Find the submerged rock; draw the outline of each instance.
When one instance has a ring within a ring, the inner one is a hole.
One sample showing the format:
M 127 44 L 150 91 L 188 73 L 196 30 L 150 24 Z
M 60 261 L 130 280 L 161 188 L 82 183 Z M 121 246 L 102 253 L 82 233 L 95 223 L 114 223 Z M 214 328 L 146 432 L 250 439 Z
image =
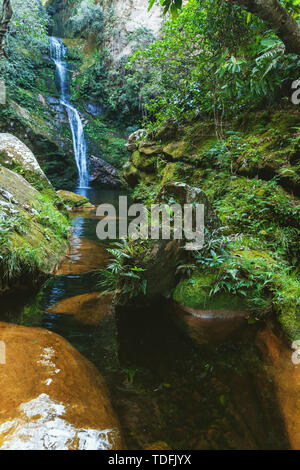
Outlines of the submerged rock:
M 166 443 L 162 441 L 159 441 L 148 445 L 145 450 L 150 451 L 154 450 L 165 451 L 169 451 L 171 450 L 167 443 Z
M 49 331 L 38 329 L 28 328 L 0 323 L 0 339 L 5 345 L 5 363 L 0 368 L 0 382 L 6 385 L 0 388 L 0 448 L 15 450 L 98 450 L 121 449 L 122 445 L 118 421 L 112 409 L 105 384 L 97 369 L 61 337 Z
M 175 307 L 170 310 L 180 328 L 194 341 L 199 344 L 205 344 L 214 346 L 222 343 L 228 340 L 233 334 L 241 331 L 243 327 L 247 326 L 246 315 L 248 314 L 244 311 L 240 311 L 227 309 L 221 310 L 196 310 L 180 305 L 175 305 Z
M 100 295 L 98 291 L 97 293 L 86 294 L 77 296 L 60 301 L 48 309 L 47 312 L 62 315 L 73 315 L 82 323 L 91 325 L 98 324 L 103 318 L 112 313 L 112 294 Z
M 106 249 L 106 246 L 96 242 L 74 235 L 71 238 L 71 246 L 68 254 L 61 262 L 55 272 L 56 275 L 80 275 L 88 272 L 95 271 L 104 267 L 105 267 L 109 260 L 109 256 Z

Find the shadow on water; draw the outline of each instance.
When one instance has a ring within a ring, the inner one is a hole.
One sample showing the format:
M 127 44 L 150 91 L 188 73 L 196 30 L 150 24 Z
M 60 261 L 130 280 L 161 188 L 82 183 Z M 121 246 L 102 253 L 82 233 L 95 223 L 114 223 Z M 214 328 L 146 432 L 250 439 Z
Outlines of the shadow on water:
M 97 277 L 94 273 L 88 272 L 84 274 L 57 276 L 49 280 L 40 291 L 19 299 L 9 298 L 1 305 L 0 320 L 30 326 L 46 328 L 63 336 L 86 357 L 95 364 L 106 380 L 110 390 L 113 405 L 119 417 L 128 449 L 140 449 L 162 440 L 172 449 L 282 449 L 288 446 L 271 383 L 268 379 L 253 341 L 258 326 L 241 325 L 238 329 L 227 329 L 219 323 L 204 325 L 187 323 L 170 304 L 164 301 L 147 311 L 123 310 L 114 315 L 105 315 L 98 324 L 86 325 L 75 316 L 46 312 L 61 300 L 97 292 Z M 98 243 L 96 236 L 97 218 L 76 214 L 73 220 L 73 227 L 76 235 Z M 119 195 L 117 191 L 85 189 L 78 192 L 89 198 L 93 204 L 106 203 L 117 204 Z M 219 336 L 220 331 L 229 333 L 226 339 Z M 203 344 L 202 338 L 208 338 L 208 344 Z

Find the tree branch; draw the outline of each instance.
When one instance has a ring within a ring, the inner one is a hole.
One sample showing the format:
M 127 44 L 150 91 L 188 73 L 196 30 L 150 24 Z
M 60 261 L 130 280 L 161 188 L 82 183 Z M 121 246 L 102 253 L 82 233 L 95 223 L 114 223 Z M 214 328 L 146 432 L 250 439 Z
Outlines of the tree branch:
M 9 24 L 13 14 L 13 11 L 11 5 L 11 1 L 9 0 L 3 0 L 1 17 L 0 22 L 0 59 L 2 59 L 4 55 L 5 56 L 6 56 L 5 49 L 5 36 L 8 30 Z
M 270 27 L 283 42 L 286 48 L 286 52 L 300 55 L 300 24 L 293 18 L 282 4 L 277 0 L 229 0 L 241 6 L 249 12 L 252 13 L 258 17 L 269 27 Z

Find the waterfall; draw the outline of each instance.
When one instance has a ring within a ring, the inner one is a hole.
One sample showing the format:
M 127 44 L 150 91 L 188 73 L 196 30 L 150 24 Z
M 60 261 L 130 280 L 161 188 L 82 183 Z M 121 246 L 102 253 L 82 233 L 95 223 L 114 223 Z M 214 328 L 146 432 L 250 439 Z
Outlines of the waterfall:
M 56 66 L 57 75 L 59 80 L 60 103 L 65 107 L 67 112 L 71 130 L 74 150 L 75 158 L 79 175 L 79 187 L 88 187 L 89 183 L 88 161 L 87 148 L 84 133 L 84 129 L 82 121 L 78 112 L 70 103 L 70 91 L 68 79 L 68 71 L 66 59 L 67 48 L 64 44 L 62 40 L 51 36 L 50 41 L 50 56 Z

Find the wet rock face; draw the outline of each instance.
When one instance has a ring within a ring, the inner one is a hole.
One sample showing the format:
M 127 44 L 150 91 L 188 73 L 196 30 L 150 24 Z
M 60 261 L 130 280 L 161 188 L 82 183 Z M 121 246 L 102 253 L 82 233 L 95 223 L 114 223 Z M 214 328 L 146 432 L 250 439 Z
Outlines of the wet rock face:
M 103 112 L 102 108 L 99 105 L 91 103 L 89 103 L 85 105 L 85 111 L 89 114 L 94 117 L 101 116 Z
M 223 343 L 246 327 L 247 323 L 246 318 L 247 313 L 245 312 L 225 310 L 205 310 L 199 311 L 180 305 L 176 305 L 169 310 L 171 311 L 177 324 L 186 334 L 190 338 L 197 344 L 205 344 L 215 346 Z
M 91 156 L 89 161 L 91 174 L 91 184 L 99 184 L 107 186 L 107 187 L 116 188 L 120 187 L 122 184 L 120 178 L 116 169 L 111 165 L 107 162 L 101 158 L 95 157 L 96 156 Z
M 0 365 L 0 382 L 6 386 L 0 389 L 0 449 L 48 450 L 105 450 L 122 448 L 119 425 L 111 406 L 105 384 L 95 367 L 75 350 L 69 343 L 59 336 L 49 331 L 22 327 L 0 323 L 0 339 L 5 345 L 5 363 Z
M 279 406 L 286 429 L 291 449 L 296 450 L 300 450 L 300 365 L 293 363 L 292 358 L 293 350 L 288 347 L 282 340 L 275 335 L 271 328 L 267 328 L 258 334 L 257 343 L 263 356 L 266 366 L 266 371 L 272 378 L 277 396 Z

